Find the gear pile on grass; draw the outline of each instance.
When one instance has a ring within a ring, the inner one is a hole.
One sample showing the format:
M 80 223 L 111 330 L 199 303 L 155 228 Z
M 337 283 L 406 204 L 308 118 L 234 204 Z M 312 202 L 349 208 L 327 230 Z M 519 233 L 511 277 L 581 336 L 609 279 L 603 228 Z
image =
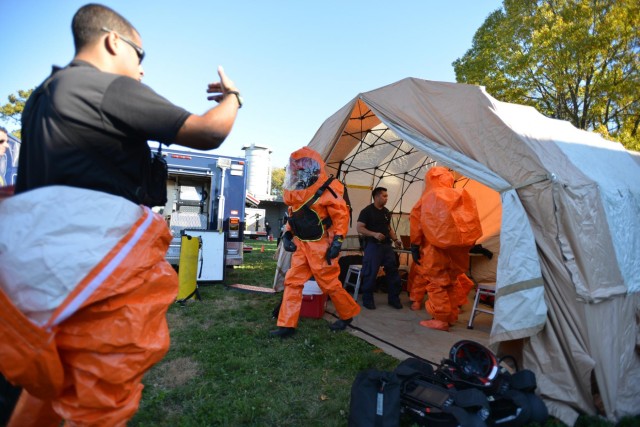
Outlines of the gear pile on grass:
M 473 341 L 463 340 L 453 344 L 448 357 L 438 365 L 416 358 L 405 359 L 392 373 L 369 370 L 360 372 L 352 387 L 351 400 L 350 425 L 371 425 L 378 420 L 384 420 L 387 425 L 398 425 L 401 415 L 406 415 L 419 425 L 486 427 L 491 426 L 519 427 L 533 422 L 543 424 L 548 417 L 548 411 L 543 401 L 535 393 L 537 386 L 534 372 L 524 369 L 520 371 L 511 355 L 499 360 L 489 349 Z M 515 365 L 515 372 L 511 372 L 501 362 L 510 358 Z M 381 406 L 370 405 L 374 402 L 387 402 Z

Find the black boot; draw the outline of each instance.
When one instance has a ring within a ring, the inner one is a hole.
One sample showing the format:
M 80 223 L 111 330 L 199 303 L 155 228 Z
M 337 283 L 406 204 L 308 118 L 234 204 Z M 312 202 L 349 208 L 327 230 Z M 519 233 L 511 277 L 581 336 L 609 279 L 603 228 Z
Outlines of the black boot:
M 367 293 L 363 293 L 362 296 L 362 306 L 370 310 L 372 310 L 376 309 L 376 306 L 374 298 L 373 293 L 369 292 Z
M 276 330 L 270 331 L 270 336 L 273 337 L 287 338 L 293 336 L 295 333 L 295 328 L 287 327 L 280 327 Z
M 335 331 L 340 331 L 345 330 L 348 325 L 352 322 L 353 318 L 349 318 L 344 320 L 340 319 L 335 322 L 329 326 L 330 330 Z
M 403 307 L 403 306 L 399 299 L 397 299 L 388 302 L 388 305 L 396 309 L 402 309 Z

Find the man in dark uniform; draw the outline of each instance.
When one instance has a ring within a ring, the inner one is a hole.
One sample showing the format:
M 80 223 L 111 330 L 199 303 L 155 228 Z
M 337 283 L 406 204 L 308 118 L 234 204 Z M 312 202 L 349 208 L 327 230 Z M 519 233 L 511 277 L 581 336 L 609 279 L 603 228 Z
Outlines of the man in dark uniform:
M 357 222 L 357 232 L 366 238 L 366 244 L 364 252 L 362 273 L 362 287 L 363 307 L 370 309 L 376 308 L 373 296 L 373 292 L 379 267 L 383 266 L 388 286 L 388 304 L 392 307 L 398 309 L 402 308 L 399 296 L 401 289 L 401 281 L 398 271 L 397 259 L 392 244 L 402 247 L 402 243 L 397 237 L 390 225 L 391 219 L 391 213 L 385 206 L 388 199 L 387 188 L 377 187 L 372 192 L 373 202 L 360 212 Z
M 167 145 L 174 143 L 194 149 L 208 150 L 218 148 L 230 132 L 241 102 L 237 88 L 220 67 L 218 71 L 220 81 L 209 84 L 207 92 L 214 95 L 207 97 L 220 103 L 202 115 L 192 114 L 166 100 L 141 82 L 144 72 L 142 66 L 144 52 L 140 35 L 128 21 L 107 7 L 91 4 L 81 8 L 75 16 L 72 25 L 76 54 L 70 64 L 63 68 L 55 67 L 50 77 L 34 91 L 25 106 L 22 116 L 22 144 L 16 188 L 16 194 L 49 185 L 64 185 L 91 189 L 124 197 L 135 203 L 142 203 L 144 199 L 146 173 L 151 155 L 147 140 L 159 141 Z

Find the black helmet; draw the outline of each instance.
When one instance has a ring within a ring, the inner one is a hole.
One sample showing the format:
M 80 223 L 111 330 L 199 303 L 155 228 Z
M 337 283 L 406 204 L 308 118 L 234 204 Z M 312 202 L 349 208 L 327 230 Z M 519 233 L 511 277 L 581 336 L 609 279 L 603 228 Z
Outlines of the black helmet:
M 450 351 L 449 357 L 460 369 L 462 374 L 468 377 L 474 377 L 484 384 L 488 384 L 496 378 L 499 372 L 498 362 L 494 354 L 487 348 L 476 342 L 468 340 L 461 340 L 454 344 Z

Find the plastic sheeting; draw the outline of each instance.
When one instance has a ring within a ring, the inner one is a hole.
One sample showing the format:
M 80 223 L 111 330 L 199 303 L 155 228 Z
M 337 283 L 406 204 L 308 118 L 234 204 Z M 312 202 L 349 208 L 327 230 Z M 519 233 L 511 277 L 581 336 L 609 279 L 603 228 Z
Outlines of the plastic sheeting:
M 13 316 L 0 324 L 2 338 L 14 334 L 24 339 L 0 340 L 0 369 L 5 377 L 25 388 L 9 425 L 27 426 L 34 412 L 67 420 L 72 424 L 101 425 L 107 426 L 122 425 L 135 414 L 141 397 L 143 373 L 161 359 L 169 348 L 169 337 L 165 314 L 168 307 L 175 299 L 178 288 L 176 273 L 164 259 L 171 237 L 165 222 L 161 217 L 122 198 L 88 190 L 66 187 L 44 187 L 3 200 L 0 205 L 0 291 L 7 308 L 1 316 Z
M 87 194 L 72 192 L 71 205 L 64 206 L 62 200 L 66 200 L 64 188 L 54 187 L 46 193 L 39 192 L 24 202 L 25 196 L 15 196 L 0 204 L 0 217 L 2 221 L 2 237 L 0 241 L 0 278 L 4 292 L 12 296 L 14 305 L 31 320 L 38 325 L 46 324 L 53 312 L 77 285 L 106 255 L 129 230 L 131 226 L 143 213 L 140 207 L 124 199 L 97 192 L 91 192 L 91 215 L 76 215 L 73 210 L 85 211 L 84 202 L 80 197 L 87 197 Z

